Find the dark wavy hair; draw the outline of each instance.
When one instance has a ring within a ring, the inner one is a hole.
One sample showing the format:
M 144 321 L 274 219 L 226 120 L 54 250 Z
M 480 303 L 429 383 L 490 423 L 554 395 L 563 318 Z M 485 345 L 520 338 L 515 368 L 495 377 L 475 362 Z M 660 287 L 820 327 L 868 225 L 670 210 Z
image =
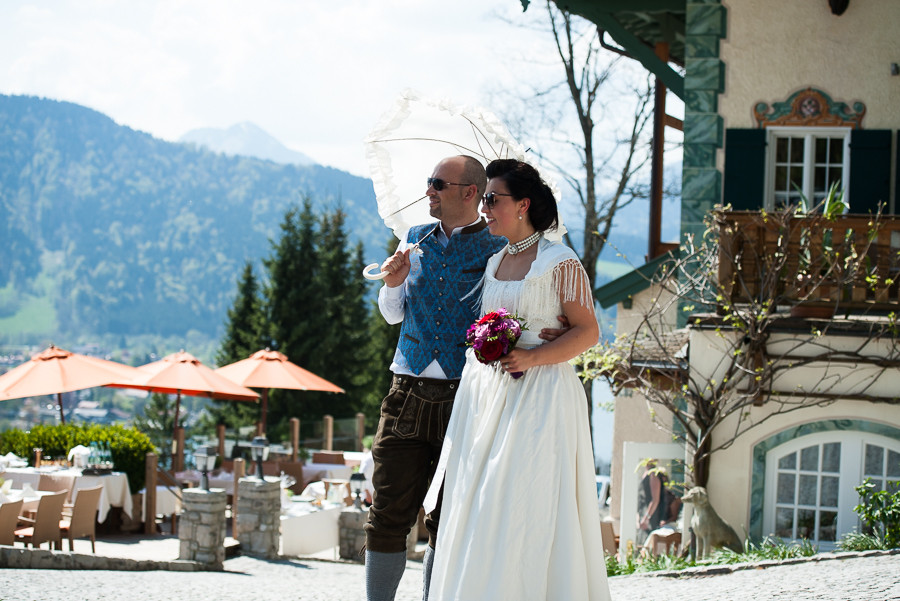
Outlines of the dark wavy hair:
M 555 230 L 558 225 L 558 216 L 557 205 L 550 188 L 534 167 L 524 162 L 513 159 L 500 159 L 489 162 L 486 169 L 487 179 L 499 178 L 506 184 L 510 193 L 517 200 L 528 197 L 531 201 L 528 213 L 530 221 L 537 231 Z

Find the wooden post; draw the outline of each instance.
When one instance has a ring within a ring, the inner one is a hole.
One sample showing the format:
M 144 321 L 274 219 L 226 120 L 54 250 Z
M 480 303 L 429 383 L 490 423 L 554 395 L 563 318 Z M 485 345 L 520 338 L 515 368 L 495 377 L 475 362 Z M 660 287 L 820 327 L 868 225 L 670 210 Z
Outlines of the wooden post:
M 156 522 L 155 524 L 156 510 L 157 474 L 158 458 L 155 453 L 147 452 L 145 458 L 145 470 L 144 517 L 144 534 L 156 534 Z
M 34 465 L 35 469 L 41 468 L 42 454 L 42 448 L 35 447 L 33 448 L 34 456 Z
M 291 462 L 297 462 L 299 454 L 299 444 L 300 422 L 299 418 L 290 418 L 291 447 L 292 445 Z
M 245 461 L 241 458 L 234 459 L 233 489 L 231 509 L 232 515 L 232 538 L 238 539 L 238 525 L 237 514 L 239 490 L 239 480 L 245 477 Z
M 329 451 L 333 450 L 333 436 L 334 418 L 330 415 L 325 415 L 323 419 L 323 450 L 327 450 Z
M 356 414 L 357 424 L 357 430 L 356 451 L 363 451 L 363 439 L 365 435 L 365 415 L 361 412 Z
M 225 458 L 225 424 L 217 424 L 216 429 L 217 439 L 218 443 L 217 448 L 217 454 L 224 463 Z
M 176 448 L 173 456 L 172 467 L 172 472 L 179 472 L 184 471 L 185 432 L 183 427 L 179 426 L 176 431 Z
M 663 164 L 666 106 L 666 86 L 659 77 L 656 78 L 651 161 L 649 240 L 647 261 L 652 260 L 660 254 L 662 210 L 663 178 Z M 665 62 L 669 59 L 668 44 L 664 42 L 657 42 L 655 49 L 656 56 Z

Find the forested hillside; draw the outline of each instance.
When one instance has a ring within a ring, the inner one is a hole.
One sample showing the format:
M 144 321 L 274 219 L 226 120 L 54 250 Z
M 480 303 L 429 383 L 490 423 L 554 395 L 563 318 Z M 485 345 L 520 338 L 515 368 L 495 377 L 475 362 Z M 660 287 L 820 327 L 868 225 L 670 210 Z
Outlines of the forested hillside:
M 255 263 L 268 256 L 286 210 L 308 196 L 316 210 L 341 207 L 345 211 L 350 238 L 364 241 L 367 260 L 379 260 L 390 234 L 377 215 L 371 181 L 323 166 L 280 165 L 269 161 L 216 154 L 188 145 L 167 142 L 117 124 L 103 114 L 74 104 L 30 97 L 0 96 L 0 324 L 15 324 L 28 319 L 39 321 L 53 334 L 134 334 L 181 335 L 192 329 L 214 337 L 222 329 L 225 312 L 234 294 L 237 278 L 247 259 Z

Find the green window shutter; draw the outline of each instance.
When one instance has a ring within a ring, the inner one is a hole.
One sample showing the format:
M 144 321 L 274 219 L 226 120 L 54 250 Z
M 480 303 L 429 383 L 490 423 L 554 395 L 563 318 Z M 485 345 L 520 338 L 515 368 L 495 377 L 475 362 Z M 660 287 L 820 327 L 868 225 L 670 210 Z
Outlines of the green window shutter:
M 766 133 L 765 129 L 734 129 L 730 128 L 726 130 L 725 143 L 724 204 L 731 204 L 733 210 L 757 210 L 763 207 L 765 195 L 765 177 Z
M 879 202 L 889 203 L 890 197 L 890 186 L 891 130 L 852 130 L 850 138 L 850 178 L 848 196 L 850 213 L 861 214 L 874 213 Z

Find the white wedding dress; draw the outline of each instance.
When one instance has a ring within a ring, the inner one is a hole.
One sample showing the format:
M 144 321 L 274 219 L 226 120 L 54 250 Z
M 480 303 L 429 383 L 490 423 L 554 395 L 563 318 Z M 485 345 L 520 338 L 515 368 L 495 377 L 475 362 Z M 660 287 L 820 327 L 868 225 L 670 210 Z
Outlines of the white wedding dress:
M 445 474 L 441 518 L 429 596 L 430 601 L 496 601 L 500 600 L 605 601 L 610 600 L 602 545 L 593 458 L 584 391 L 571 365 L 565 363 L 535 367 L 516 380 L 495 366 L 478 363 L 470 348 L 442 451 Z M 526 322 L 527 329 L 518 343 L 524 349 L 542 343 L 537 336 L 541 329 L 559 327 L 560 297 L 592 304 L 590 292 L 584 272 L 574 252 L 566 246 L 541 239 L 534 263 L 523 281 L 499 281 L 493 277 L 506 249 L 493 256 L 487 264 L 482 293 L 482 315 L 503 306 Z M 572 277 L 580 269 L 582 278 Z

